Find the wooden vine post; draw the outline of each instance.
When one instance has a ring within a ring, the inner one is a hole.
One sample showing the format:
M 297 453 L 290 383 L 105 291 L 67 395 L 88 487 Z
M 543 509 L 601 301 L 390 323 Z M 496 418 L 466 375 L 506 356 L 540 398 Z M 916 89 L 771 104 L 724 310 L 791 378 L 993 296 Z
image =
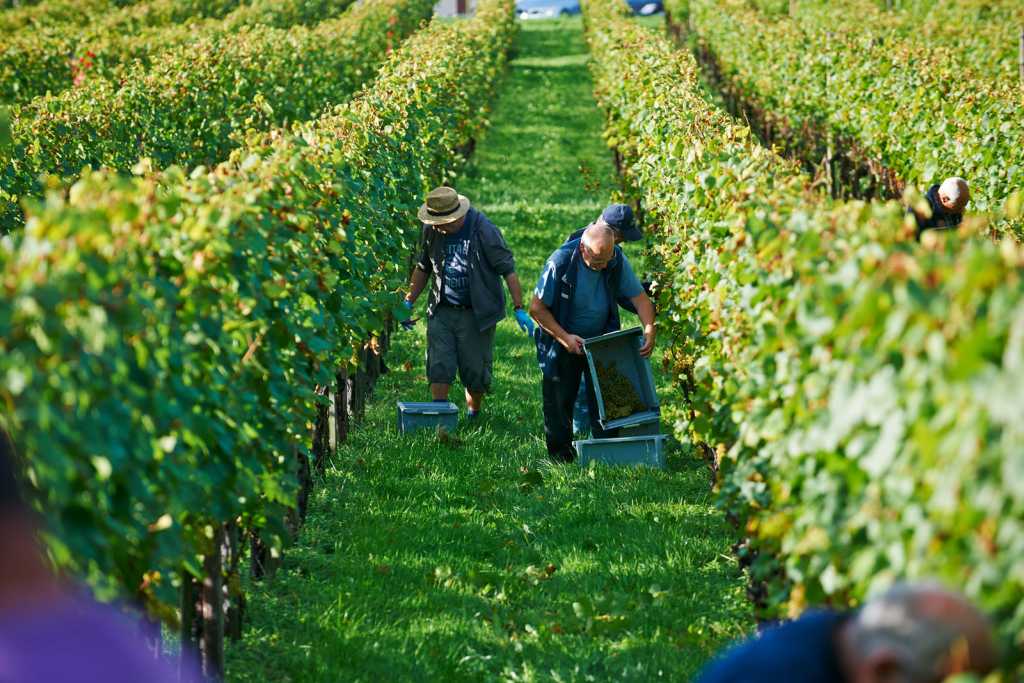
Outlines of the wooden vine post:
M 331 429 L 330 418 L 330 386 L 318 386 L 315 391 L 318 396 L 324 397 L 323 402 L 317 404 L 317 410 L 313 433 L 312 451 L 315 471 L 318 475 L 323 475 L 326 469 L 326 462 L 330 454 L 331 445 L 330 434 Z
M 347 366 L 343 366 L 336 374 L 335 415 L 335 434 L 336 444 L 344 443 L 347 439 L 349 428 L 349 395 L 348 372 Z
M 219 524 L 215 528 L 211 551 L 206 554 L 203 561 L 203 577 L 200 600 L 201 637 L 199 641 L 203 674 L 208 678 L 222 681 L 224 673 L 224 642 L 225 622 L 222 550 L 225 543 L 225 526 Z
M 241 584 L 240 567 L 242 551 L 241 530 L 237 520 L 233 520 L 225 526 L 225 536 L 222 551 L 222 561 L 225 571 L 224 597 L 225 601 L 225 634 L 233 641 L 241 640 L 245 605 L 245 594 Z
M 191 665 L 197 653 L 197 620 L 196 601 L 197 597 L 196 582 L 189 570 L 181 569 L 181 594 L 180 613 L 181 617 L 179 634 L 180 640 L 180 674 L 183 678 L 191 674 Z
M 1022 26 L 1019 34 L 1018 49 L 1018 62 L 1019 76 L 1022 86 L 1024 86 L 1024 26 Z

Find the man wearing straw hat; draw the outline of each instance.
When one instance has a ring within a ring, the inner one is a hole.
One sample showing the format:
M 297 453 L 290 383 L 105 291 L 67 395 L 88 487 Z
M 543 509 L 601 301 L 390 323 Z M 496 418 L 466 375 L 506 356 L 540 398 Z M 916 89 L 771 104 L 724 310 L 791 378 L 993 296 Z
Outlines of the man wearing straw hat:
M 533 334 L 533 323 L 523 308 L 521 285 L 515 271 L 514 258 L 499 229 L 465 197 L 450 187 L 442 186 L 431 191 L 417 213 L 423 227 L 420 253 L 412 275 L 409 294 L 404 298 L 406 306 L 410 311 L 429 280 L 431 284 L 427 307 L 427 374 L 433 400 L 448 400 L 450 387 L 457 373 L 465 389 L 468 417 L 474 418 L 480 413 L 484 394 L 490 389 L 496 324 L 506 316 L 506 304 L 501 279 L 505 280 L 514 305 L 515 316 L 521 329 L 529 335 Z

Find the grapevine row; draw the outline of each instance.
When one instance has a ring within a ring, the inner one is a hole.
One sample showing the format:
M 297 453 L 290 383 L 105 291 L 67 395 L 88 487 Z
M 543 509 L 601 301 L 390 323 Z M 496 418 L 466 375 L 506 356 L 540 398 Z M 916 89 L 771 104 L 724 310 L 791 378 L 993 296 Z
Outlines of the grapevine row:
M 891 32 L 896 37 L 945 48 L 944 55 L 983 78 L 1014 84 L 1019 82 L 1018 65 L 1019 34 L 1024 26 L 1024 6 L 1013 0 L 958 0 L 954 2 L 890 2 L 892 9 L 877 0 L 845 0 L 829 3 L 818 0 L 801 0 L 791 3 L 774 0 L 766 4 L 775 6 L 766 9 L 770 13 L 794 9 L 799 17 L 808 9 L 815 13 L 828 10 L 831 21 L 859 22 L 869 24 L 873 31 Z
M 217 25 L 218 21 L 201 23 L 198 28 L 182 25 L 203 19 L 226 20 L 232 28 L 259 22 L 263 14 L 236 0 L 143 0 L 133 5 L 97 15 L 86 27 L 60 24 L 36 30 L 21 31 L 7 39 L 0 48 L 0 104 L 23 103 L 49 92 L 58 93 L 92 76 L 115 76 L 118 69 L 136 59 L 149 57 L 185 42 L 194 31 Z M 265 6 L 272 4 L 265 1 L 255 4 Z
M 324 408 L 323 390 L 336 382 L 335 369 L 360 355 L 364 339 L 381 332 L 395 306 L 418 231 L 409 211 L 426 187 L 441 180 L 458 157 L 456 152 L 485 122 L 487 102 L 502 69 L 515 25 L 510 1 L 484 0 L 472 22 L 434 23 L 401 46 L 375 81 L 350 101 L 309 123 L 251 138 L 223 164 L 187 174 L 176 167 L 130 179 L 108 172 L 87 172 L 64 199 L 55 195 L 31 211 L 24 231 L 5 239 L 0 256 L 4 302 L 0 307 L 0 399 L 10 408 L 6 426 L 27 455 L 27 475 L 51 531 L 52 552 L 61 566 L 122 593 L 139 593 L 153 609 L 172 615 L 180 576 L 206 576 L 219 587 L 218 548 L 228 522 L 280 533 L 284 509 L 298 504 L 296 475 L 309 465 L 309 432 Z
M 99 78 L 58 96 L 38 98 L 18 110 L 13 123 L 14 144 L 6 156 L 0 156 L 0 231 L 21 224 L 20 198 L 41 195 L 40 176 L 45 173 L 75 177 L 84 166 L 113 168 L 127 173 L 144 156 L 159 168 L 175 164 L 188 168 L 226 158 L 231 149 L 243 143 L 245 132 L 312 118 L 330 104 L 341 103 L 369 77 L 399 41 L 416 29 L 433 10 L 429 0 L 369 0 L 341 15 L 310 28 L 301 25 L 286 29 L 258 25 L 230 35 L 195 40 L 186 50 L 171 52 L 149 69 L 138 66 L 126 73 L 118 84 Z M 293 1 L 280 4 L 299 8 L 310 3 Z
M 721 502 L 751 538 L 742 551 L 754 577 L 767 584 L 766 600 L 774 614 L 797 613 L 810 604 L 855 604 L 874 588 L 897 577 L 936 576 L 966 591 L 991 613 L 1008 645 L 1006 667 L 1019 667 L 1024 637 L 1024 472 L 1019 455 L 1024 449 L 1024 419 L 1017 396 L 1024 376 L 1024 251 L 1012 240 L 996 244 L 975 235 L 928 236 L 921 246 L 909 239 L 915 229 L 898 204 L 837 203 L 813 189 L 794 165 L 755 143 L 750 131 L 703 98 L 693 57 L 629 21 L 615 0 L 588 0 L 585 11 L 598 98 L 608 115 L 607 139 L 622 157 L 625 176 L 643 203 L 651 239 L 662 334 L 671 340 L 666 362 L 680 388 L 666 412 L 680 438 L 719 462 Z M 974 217 L 967 231 L 982 230 L 984 217 Z M 1019 196 L 1007 209 L 1019 218 Z
M 131 4 L 132 0 L 43 0 L 37 3 L 19 7 L 14 7 L 0 13 L 0 36 L 6 37 L 17 31 L 38 29 L 56 24 L 79 25 L 92 21 L 95 17 L 125 5 Z
M 723 3 L 693 0 L 672 5 L 673 17 L 687 16 L 701 52 L 708 58 L 728 99 L 740 102 L 751 118 L 760 121 L 772 140 L 806 161 L 815 164 L 845 155 L 856 168 L 869 168 L 873 173 L 853 177 L 840 194 L 898 196 L 906 183 L 925 186 L 951 175 L 963 175 L 972 183 L 975 209 L 994 210 L 1024 185 L 1024 128 L 1019 123 L 1019 86 L 975 77 L 959 68 L 949 49 L 931 47 L 923 42 L 875 32 L 871 22 L 835 19 L 836 12 L 802 10 L 802 23 L 784 16 L 770 17 L 749 8 L 744 0 L 728 0 Z

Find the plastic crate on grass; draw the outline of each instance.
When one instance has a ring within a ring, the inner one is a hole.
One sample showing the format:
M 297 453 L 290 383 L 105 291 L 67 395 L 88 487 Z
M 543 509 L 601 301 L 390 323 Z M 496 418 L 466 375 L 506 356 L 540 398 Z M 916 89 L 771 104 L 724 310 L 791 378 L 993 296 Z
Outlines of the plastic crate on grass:
M 644 436 L 661 434 L 660 418 L 657 414 L 643 413 L 639 413 L 627 418 L 623 418 L 629 422 L 618 427 L 617 437 L 625 437 Z
M 398 401 L 397 406 L 397 423 L 399 433 L 406 434 L 424 428 L 435 428 L 442 425 L 449 430 L 454 430 L 458 423 L 458 407 L 452 402 L 406 402 Z
M 583 467 L 593 461 L 611 465 L 647 466 L 663 470 L 666 466 L 665 445 L 667 437 L 663 434 L 620 438 L 579 440 L 575 442 L 577 461 Z
M 584 350 L 587 360 L 590 377 L 596 396 L 599 413 L 599 422 L 603 428 L 608 430 L 623 427 L 631 427 L 658 421 L 660 417 L 660 408 L 649 359 L 640 356 L 639 350 L 643 343 L 643 332 L 639 326 L 629 329 L 610 333 L 584 340 Z M 609 419 L 597 373 L 598 362 L 614 367 L 630 381 L 646 409 L 618 419 Z

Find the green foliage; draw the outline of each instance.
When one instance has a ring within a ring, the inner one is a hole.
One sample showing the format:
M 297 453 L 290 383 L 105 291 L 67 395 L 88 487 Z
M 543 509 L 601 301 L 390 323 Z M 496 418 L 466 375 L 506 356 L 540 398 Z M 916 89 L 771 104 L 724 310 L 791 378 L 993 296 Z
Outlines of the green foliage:
M 953 174 L 970 180 L 975 210 L 997 211 L 1012 193 L 1024 187 L 1024 127 L 1019 116 L 1020 86 L 1016 81 L 989 78 L 973 69 L 973 55 L 968 48 L 932 46 L 914 34 L 903 36 L 887 26 L 887 14 L 862 1 L 861 11 L 837 12 L 833 4 L 807 3 L 793 20 L 787 15 L 769 17 L 750 8 L 745 0 L 689 0 L 690 23 L 701 46 L 715 56 L 726 84 L 739 98 L 755 103 L 779 131 L 805 148 L 833 149 L 863 163 L 879 165 L 894 172 L 902 183 L 925 187 Z
M 331 382 L 334 368 L 353 356 L 357 345 L 382 326 L 398 300 L 395 291 L 406 275 L 404 265 L 418 234 L 409 213 L 416 200 L 452 164 L 455 150 L 484 123 L 484 102 L 502 68 L 514 25 L 511 3 L 495 0 L 482 3 L 474 22 L 431 25 L 395 53 L 378 79 L 351 101 L 306 124 L 250 138 L 226 163 L 186 173 L 175 167 L 128 180 L 108 172 L 86 172 L 66 199 L 56 192 L 30 211 L 25 230 L 4 240 L 0 258 L 5 296 L 0 311 L 0 399 L 9 409 L 4 422 L 29 457 L 29 476 L 51 532 L 52 549 L 59 565 L 131 594 L 143 587 L 156 602 L 173 597 L 170 579 L 181 566 L 196 572 L 195 556 L 209 550 L 211 525 L 240 516 L 258 526 L 277 520 L 294 495 L 294 451 L 306 448 L 316 404 L 315 387 Z
M 83 81 L 86 77 L 110 68 L 110 62 L 118 65 L 137 56 L 128 48 L 141 45 L 132 38 L 147 29 L 160 28 L 206 17 L 221 18 L 240 7 L 240 0 L 145 0 L 134 5 L 96 15 L 86 26 L 63 24 L 46 25 L 34 30 L 22 30 L 0 43 L 0 103 L 21 103 L 48 92 L 59 92 Z M 158 35 L 150 32 L 144 42 L 151 43 Z M 186 27 L 178 27 L 179 34 L 187 35 Z
M 721 646 L 753 628 L 742 576 L 728 554 L 731 532 L 707 488 L 707 469 L 672 451 L 669 471 L 554 466 L 545 460 L 535 348 L 509 317 L 497 327 L 493 389 L 477 422 L 463 422 L 452 440 L 425 433 L 400 439 L 395 432 L 395 402 L 427 395 L 423 372 L 424 328 L 394 336 L 388 357 L 391 372 L 379 381 L 365 422 L 339 450 L 314 498 L 301 538 L 274 579 L 254 588 L 249 602 L 251 625 L 242 642 L 228 648 L 228 681 L 637 681 L 690 679 Z M 578 19 L 524 22 L 488 128 L 465 171 L 452 183 L 498 224 L 515 253 L 519 278 L 531 282 L 551 252 L 570 231 L 595 219 L 617 185 L 610 158 L 600 138 L 601 116 L 593 103 Z M 671 390 L 669 377 L 660 374 L 662 396 Z M 461 403 L 461 389 L 453 387 L 453 399 Z
M 27 2 L 19 3 L 15 0 L 6 0 L 0 7 L 11 7 L 0 14 L 0 36 L 5 38 L 16 31 L 35 30 L 57 24 L 65 24 L 69 26 L 78 26 L 91 22 L 99 15 L 133 3 L 136 0 L 44 0 L 35 3 Z
M 965 591 L 991 612 L 1007 644 L 1007 668 L 1020 672 L 1024 627 L 1024 502 L 1020 486 L 1024 435 L 1019 388 L 1024 377 L 1024 252 L 1011 240 L 998 244 L 976 237 L 985 220 L 976 217 L 958 234 L 927 234 L 921 245 L 913 241 L 913 227 L 898 204 L 837 204 L 806 189 L 806 181 L 792 165 L 752 142 L 750 131 L 708 104 L 699 92 L 697 67 L 688 53 L 674 51 L 668 42 L 625 21 L 613 0 L 590 0 L 586 7 L 599 98 L 609 114 L 608 141 L 624 155 L 627 176 L 644 201 L 654 261 L 659 264 L 659 318 L 674 352 L 669 361 L 683 390 L 680 402 L 668 408 L 680 438 L 707 444 L 722 456 L 721 503 L 745 524 L 759 557 L 751 571 L 767 583 L 775 611 L 794 613 L 813 603 L 852 604 L 896 577 L 935 576 Z
M 757 5 L 762 11 L 786 13 L 792 8 L 801 22 L 858 23 L 869 24 L 873 33 L 885 39 L 894 38 L 943 48 L 942 54 L 947 68 L 957 66 L 984 78 L 1012 85 L 1018 84 L 1018 36 L 1024 24 L 1024 6 L 1016 0 L 957 0 L 953 2 L 939 2 L 933 0 L 774 0 L 758 0 Z
M 245 131 L 256 131 L 309 119 L 329 105 L 341 103 L 363 83 L 402 39 L 414 31 L 432 12 L 431 0 L 368 0 L 339 17 L 329 19 L 312 28 L 297 26 L 287 29 L 256 25 L 236 33 L 198 39 L 181 52 L 169 53 L 150 69 L 138 66 L 123 75 L 118 84 L 97 78 L 55 97 L 41 97 L 20 108 L 14 124 L 15 147 L 0 157 L 0 201 L 0 229 L 9 230 L 23 222 L 18 200 L 42 194 L 40 179 L 44 174 L 74 177 L 86 166 L 129 172 L 142 156 L 158 168 L 215 164 L 244 142 Z M 296 9 L 310 5 L 302 0 L 289 3 Z

